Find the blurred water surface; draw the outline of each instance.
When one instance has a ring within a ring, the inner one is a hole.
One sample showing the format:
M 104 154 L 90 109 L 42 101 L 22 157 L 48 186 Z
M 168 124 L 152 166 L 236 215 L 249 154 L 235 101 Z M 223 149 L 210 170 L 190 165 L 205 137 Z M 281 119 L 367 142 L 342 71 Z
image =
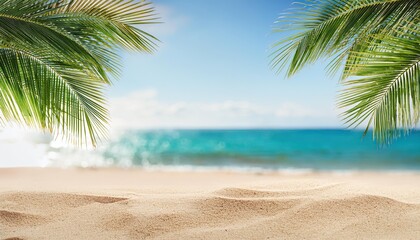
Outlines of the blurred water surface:
M 409 135 L 396 140 L 389 146 L 382 147 L 372 141 L 370 135 L 363 138 L 361 131 L 338 130 L 273 130 L 148 130 L 128 131 L 113 137 L 108 143 L 96 150 L 77 150 L 51 143 L 47 145 L 45 140 L 35 139 L 30 140 L 39 142 L 35 145 L 45 153 L 42 159 L 32 160 L 38 164 L 49 166 L 121 166 L 128 167 L 139 166 L 147 168 L 211 168 L 277 170 L 287 169 L 332 170 L 420 170 L 420 131 L 414 131 Z M 3 146 L 5 140 L 0 138 Z

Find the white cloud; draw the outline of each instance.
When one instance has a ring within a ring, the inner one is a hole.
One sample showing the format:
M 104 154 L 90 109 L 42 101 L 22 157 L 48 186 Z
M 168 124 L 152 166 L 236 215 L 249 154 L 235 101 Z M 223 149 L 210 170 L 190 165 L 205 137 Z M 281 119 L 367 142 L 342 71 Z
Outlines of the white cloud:
M 216 103 L 204 104 L 202 107 L 207 110 L 215 112 L 224 112 L 231 115 L 239 115 L 244 116 L 255 115 L 264 114 L 266 111 L 263 107 L 250 103 L 246 101 L 232 101 L 228 100 L 220 103 Z
M 296 103 L 287 102 L 272 106 L 266 106 L 246 101 L 235 101 L 229 100 L 218 102 L 187 102 L 183 101 L 173 102 L 167 102 L 159 100 L 156 90 L 145 90 L 143 91 L 137 91 L 122 97 L 111 99 L 110 103 L 111 119 L 111 126 L 113 129 L 142 128 L 198 128 L 245 127 L 292 127 L 297 124 L 303 124 L 312 118 L 323 118 L 325 114 L 311 109 Z
M 286 103 L 282 103 L 279 107 L 275 112 L 276 116 L 281 118 L 288 117 L 304 117 L 319 116 L 319 113 L 308 108 L 295 103 L 287 102 Z

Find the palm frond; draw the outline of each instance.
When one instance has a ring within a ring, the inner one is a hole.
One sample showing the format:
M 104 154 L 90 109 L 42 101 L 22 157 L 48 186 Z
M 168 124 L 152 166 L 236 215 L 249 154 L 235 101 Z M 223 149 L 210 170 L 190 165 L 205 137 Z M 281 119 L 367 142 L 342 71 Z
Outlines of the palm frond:
M 271 66 L 279 72 L 283 67 L 288 66 L 287 73 L 289 77 L 294 74 L 306 65 L 314 62 L 322 57 L 330 57 L 339 54 L 345 56 L 349 51 L 356 39 L 362 38 L 379 28 L 389 26 L 384 23 L 400 18 L 395 13 L 403 14 L 414 9 L 418 11 L 420 4 L 418 1 L 406 0 L 365 0 L 355 1 L 333 0 L 320 0 L 318 1 L 308 1 L 290 15 L 284 18 L 279 19 L 278 23 L 280 27 L 275 30 L 283 32 L 285 31 L 294 32 L 293 36 L 282 40 L 275 44 L 272 56 Z M 344 57 L 340 57 L 337 61 L 343 61 Z
M 157 23 L 157 18 L 153 8 L 150 2 L 128 0 L 124 1 L 102 0 L 67 0 L 61 2 L 59 6 L 52 11 L 37 17 L 38 21 L 45 22 L 53 25 L 59 29 L 62 29 L 76 38 L 84 46 L 89 49 L 92 54 L 108 72 L 112 73 L 117 76 L 119 72 L 119 58 L 115 51 L 108 50 L 123 48 L 131 50 L 149 53 L 154 53 L 156 46 L 157 38 L 140 29 L 141 25 Z
M 292 31 L 293 35 L 280 41 L 274 45 L 273 58 L 271 64 L 278 72 L 287 67 L 288 76 L 293 75 L 303 67 L 323 57 L 333 58 L 328 67 L 330 74 L 342 70 L 340 81 L 345 87 L 339 98 L 339 107 L 346 109 L 342 116 L 346 124 L 352 127 L 367 123 L 366 132 L 372 125 L 374 130 L 373 134 L 375 139 L 382 143 L 388 143 L 395 137 L 407 132 L 419 122 L 419 69 L 420 47 L 419 43 L 420 13 L 420 1 L 406 0 L 359 0 L 355 1 L 335 0 L 316 0 L 307 2 L 280 22 L 283 31 Z
M 148 2 L 128 0 L 111 1 L 111 0 L 5 0 L 0 6 L 0 123 L 9 121 L 46 130 L 63 137 L 68 141 L 78 145 L 90 143 L 94 145 L 105 136 L 107 131 L 108 113 L 102 89 L 110 82 L 108 74 L 117 74 L 119 70 L 119 58 L 117 52 L 121 48 L 150 53 L 154 50 L 157 39 L 138 28 L 142 24 L 155 23 L 154 10 Z
M 85 35 L 92 37 L 101 36 L 100 40 L 109 44 L 113 44 L 124 47 L 129 49 L 150 52 L 154 50 L 156 38 L 140 29 L 140 25 L 157 23 L 156 20 L 158 19 L 150 2 L 130 0 L 123 1 L 105 0 L 68 0 L 63 2 L 61 7 L 39 19 L 43 20 L 47 20 L 72 33 L 76 32 L 78 36 Z
M 99 136 L 105 134 L 107 118 L 107 111 L 104 105 L 105 101 L 102 94 L 103 83 L 90 79 L 79 69 L 72 69 L 68 66 L 64 67 L 57 63 L 46 62 L 28 53 L 10 48 L 2 48 L 0 52 L 0 93 L 0 107 L 2 114 L 5 119 L 41 129 L 46 129 L 56 133 L 64 134 L 65 139 L 79 145 L 84 142 L 96 142 Z
M 356 126 L 366 121 L 368 122 L 366 132 L 370 125 L 374 125 L 374 137 L 382 143 L 388 143 L 394 138 L 408 131 L 418 124 L 420 113 L 420 32 L 417 24 L 406 24 L 409 29 L 405 29 L 403 38 L 398 32 L 392 35 L 380 36 L 375 35 L 371 37 L 371 41 L 364 43 L 372 49 L 369 51 L 353 52 L 350 60 L 354 63 L 348 74 L 353 78 L 344 82 L 345 88 L 340 96 L 340 102 L 339 106 L 347 109 L 343 114 L 344 120 L 352 126 Z
M 0 13 L 0 42 L 3 45 L 12 45 L 18 47 L 40 48 L 44 49 L 44 52 L 64 58 L 69 62 L 73 62 L 76 64 L 84 64 L 86 69 L 90 71 L 90 73 L 95 75 L 104 82 L 109 82 L 107 75 L 101 65 L 101 64 L 85 46 L 81 45 L 79 41 L 71 35 L 57 28 L 34 20 L 30 18 L 26 18 L 3 14 Z

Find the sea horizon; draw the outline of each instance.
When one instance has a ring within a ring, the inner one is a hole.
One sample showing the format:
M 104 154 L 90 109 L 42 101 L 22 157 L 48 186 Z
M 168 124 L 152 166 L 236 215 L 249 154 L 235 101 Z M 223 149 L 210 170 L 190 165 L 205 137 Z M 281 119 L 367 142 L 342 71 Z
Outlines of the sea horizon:
M 1 167 L 108 167 L 141 168 L 152 170 L 195 170 L 199 171 L 208 170 L 224 170 L 257 172 L 272 171 L 300 172 L 315 171 L 420 171 L 420 131 L 416 129 L 411 131 L 409 135 L 396 139 L 390 145 L 382 145 L 372 140 L 371 131 L 363 137 L 363 131 L 358 129 L 324 128 L 287 129 L 281 128 L 236 128 L 202 129 L 135 129 L 122 131 L 118 134 L 112 135 L 106 144 L 100 145 L 97 149 L 83 150 L 58 144 L 51 139 L 31 136 L 26 139 L 1 139 L 3 148 L 8 148 L 6 143 L 13 144 L 14 148 L 19 148 L 17 141 L 29 152 L 33 151 L 36 159 L 31 158 L 31 164 L 19 163 L 10 159 L 0 161 Z M 14 155 L 19 155 L 15 150 Z

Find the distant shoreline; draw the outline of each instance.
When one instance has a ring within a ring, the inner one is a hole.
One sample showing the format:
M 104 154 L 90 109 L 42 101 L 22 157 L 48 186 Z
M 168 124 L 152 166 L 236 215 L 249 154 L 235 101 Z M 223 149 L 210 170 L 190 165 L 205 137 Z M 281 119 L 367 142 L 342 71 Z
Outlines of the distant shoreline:
M 32 169 L 37 170 L 48 169 L 67 170 L 74 171 L 72 170 L 100 171 L 104 170 L 129 171 L 154 172 L 158 173 L 163 172 L 175 173 L 179 172 L 192 173 L 216 173 L 220 172 L 224 173 L 245 174 L 280 175 L 297 175 L 320 174 L 349 175 L 356 174 L 388 174 L 392 175 L 409 174 L 407 175 L 414 174 L 415 175 L 420 174 L 420 169 L 345 169 L 301 169 L 297 168 L 293 169 L 272 169 L 250 168 L 245 167 L 241 168 L 219 167 L 208 167 L 186 166 L 151 166 L 147 167 L 141 166 L 132 166 L 128 167 L 120 166 L 103 166 L 99 167 L 93 166 L 86 167 L 78 166 L 54 167 L 55 166 L 23 166 L 21 167 L 0 167 L 0 171 L 5 170 L 19 170 Z

